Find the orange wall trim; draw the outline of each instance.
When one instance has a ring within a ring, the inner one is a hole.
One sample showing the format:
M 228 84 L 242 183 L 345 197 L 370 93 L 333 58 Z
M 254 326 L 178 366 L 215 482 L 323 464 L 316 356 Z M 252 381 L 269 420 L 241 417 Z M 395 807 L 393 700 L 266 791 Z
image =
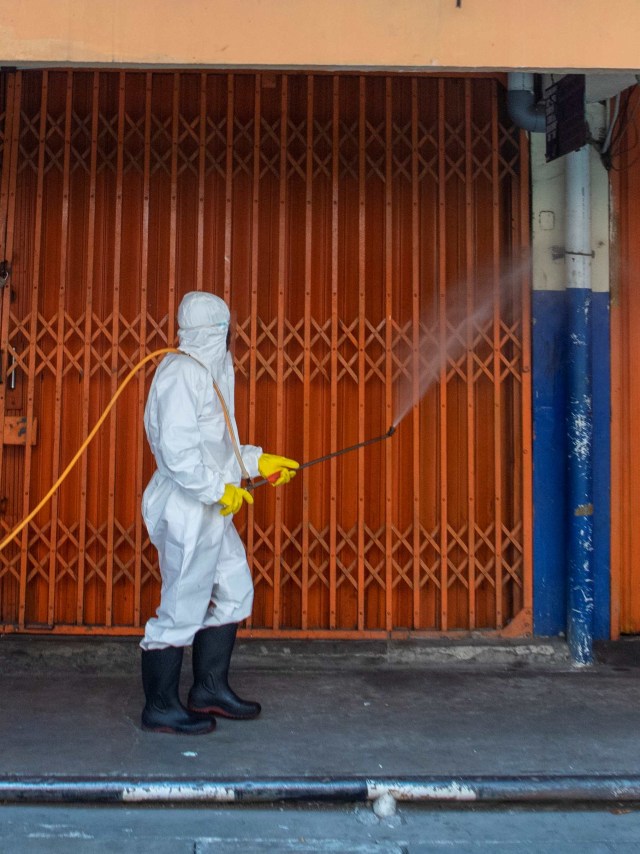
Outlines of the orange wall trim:
M 319 4 L 306 0 L 180 0 L 90 0 L 24 0 L 3 4 L 0 34 L 0 57 L 3 65 L 54 64 L 229 67 L 244 66 L 416 69 L 638 69 L 637 35 L 640 31 L 640 4 L 635 0 L 571 0 L 459 0 L 325 0 Z

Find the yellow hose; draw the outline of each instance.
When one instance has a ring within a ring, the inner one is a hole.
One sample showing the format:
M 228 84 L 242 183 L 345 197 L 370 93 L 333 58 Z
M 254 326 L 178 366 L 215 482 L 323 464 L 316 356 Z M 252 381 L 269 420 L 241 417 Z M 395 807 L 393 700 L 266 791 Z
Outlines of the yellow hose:
M 142 359 L 130 372 L 123 381 L 93 428 L 63 472 L 53 485 L 49 491 L 33 510 L 25 517 L 13 531 L 0 542 L 0 552 L 13 540 L 34 517 L 53 495 L 68 475 L 94 437 L 105 420 L 119 397 L 138 370 L 149 361 L 161 355 L 182 352 L 174 348 L 165 348 L 153 352 Z

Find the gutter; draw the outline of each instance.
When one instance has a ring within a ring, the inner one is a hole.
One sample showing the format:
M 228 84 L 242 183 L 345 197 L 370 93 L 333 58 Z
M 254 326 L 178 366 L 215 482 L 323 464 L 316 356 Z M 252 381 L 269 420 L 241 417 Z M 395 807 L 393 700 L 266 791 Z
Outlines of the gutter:
M 640 802 L 640 774 L 483 776 L 426 776 L 399 778 L 335 777 L 300 777 L 208 780 L 174 779 L 40 777 L 36 778 L 0 777 L 0 801 L 4 803 L 73 804 L 120 804 L 124 806 L 167 803 L 184 804 L 235 804 L 293 802 L 373 803 L 393 811 L 396 802 L 440 804 L 494 804 L 498 803 L 601 804 Z

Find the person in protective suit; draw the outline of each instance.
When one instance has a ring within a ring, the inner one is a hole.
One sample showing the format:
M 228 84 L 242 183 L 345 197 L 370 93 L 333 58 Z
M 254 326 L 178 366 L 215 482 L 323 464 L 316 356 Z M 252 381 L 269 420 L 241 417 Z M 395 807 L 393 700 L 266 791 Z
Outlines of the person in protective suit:
M 244 503 L 253 503 L 252 494 L 240 486 L 241 478 L 262 475 L 276 485 L 286 483 L 294 476 L 298 463 L 288 458 L 263 453 L 259 446 L 239 445 L 234 413 L 234 371 L 228 344 L 230 313 L 225 301 L 211 293 L 190 292 L 182 300 L 178 313 L 180 354 L 166 355 L 155 372 L 143 415 L 146 433 L 157 467 L 143 495 L 142 512 L 153 545 L 157 548 L 162 581 L 161 600 L 156 616 L 147 621 L 142 647 L 142 678 L 146 701 L 142 714 L 142 728 L 150 731 L 198 734 L 214 730 L 216 715 L 237 719 L 253 719 L 262 711 L 259 703 L 239 698 L 228 685 L 228 672 L 238 624 L 252 613 L 253 585 L 244 547 L 231 519 Z M 185 707 L 179 699 L 179 681 L 184 647 L 192 644 L 194 681 Z

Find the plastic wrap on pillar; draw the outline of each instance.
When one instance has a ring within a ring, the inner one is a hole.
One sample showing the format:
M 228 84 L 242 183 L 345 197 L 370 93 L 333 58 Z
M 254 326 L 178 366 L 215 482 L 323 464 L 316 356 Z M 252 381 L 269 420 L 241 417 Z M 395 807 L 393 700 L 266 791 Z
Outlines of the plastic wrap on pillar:
M 566 258 L 568 282 L 568 409 L 567 413 L 568 463 L 568 595 L 567 634 L 572 656 L 577 663 L 587 664 L 592 662 L 594 600 L 593 595 L 593 539 L 592 416 L 592 362 L 591 358 L 592 316 L 590 225 L 589 195 L 590 191 L 588 148 L 567 155 L 566 174 Z
M 591 290 L 573 288 L 568 290 L 570 325 L 568 353 L 569 384 L 570 388 L 567 418 L 569 502 L 568 539 L 568 638 L 574 660 L 580 663 L 589 663 L 592 659 L 593 613 L 594 606 L 592 561 L 593 545 L 593 504 L 591 451 L 592 447 L 591 350 Z

